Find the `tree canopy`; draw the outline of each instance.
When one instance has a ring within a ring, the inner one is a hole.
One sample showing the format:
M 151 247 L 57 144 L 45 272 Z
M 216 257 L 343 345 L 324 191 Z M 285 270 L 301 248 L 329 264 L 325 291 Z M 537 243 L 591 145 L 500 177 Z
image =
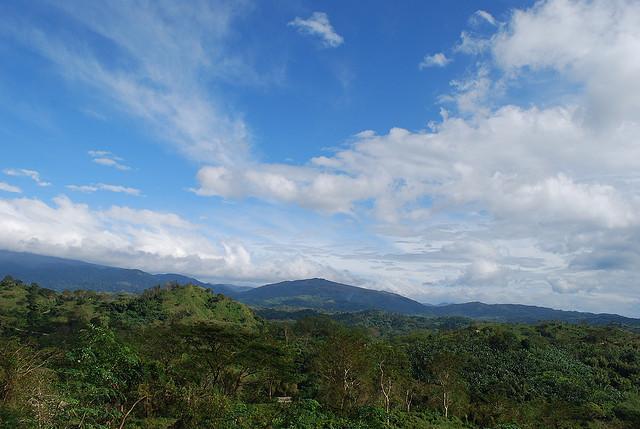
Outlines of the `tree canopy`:
M 6 277 L 0 284 L 0 428 L 354 428 L 510 428 L 640 428 L 640 334 L 617 327 L 550 323 L 534 325 L 479 323 L 457 319 L 415 319 L 375 313 L 336 317 L 307 314 L 294 320 L 263 320 L 246 306 L 196 286 L 169 285 L 153 288 L 140 295 L 119 295 L 80 291 L 58 293 Z

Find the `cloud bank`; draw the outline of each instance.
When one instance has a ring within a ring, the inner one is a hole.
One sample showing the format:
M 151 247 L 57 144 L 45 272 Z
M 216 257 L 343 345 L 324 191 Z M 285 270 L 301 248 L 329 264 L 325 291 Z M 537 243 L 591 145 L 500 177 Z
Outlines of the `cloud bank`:
M 425 286 L 413 293 L 446 298 L 461 292 L 470 297 L 501 296 L 529 302 L 534 296 L 573 295 L 574 302 L 595 306 L 596 299 L 614 302 L 624 295 L 630 308 L 638 309 L 640 272 L 629 264 L 611 264 L 611 260 L 636 261 L 640 255 L 636 240 L 640 229 L 638 184 L 640 163 L 640 114 L 638 98 L 640 35 L 634 23 L 640 22 L 640 4 L 628 1 L 572 1 L 552 0 L 539 2 L 530 9 L 515 11 L 508 22 L 499 25 L 490 14 L 479 12 L 475 15 L 497 29 L 486 37 L 464 31 L 455 51 L 476 57 L 476 73 L 452 83 L 452 92 L 441 98 L 444 103 L 453 103 L 457 111 L 443 111 L 442 120 L 421 131 L 394 128 L 382 136 L 368 130 L 355 135 L 346 147 L 330 155 L 314 157 L 305 165 L 254 164 L 251 168 L 204 167 L 199 170 L 197 194 L 233 199 L 257 198 L 274 203 L 295 205 L 330 214 L 338 213 L 374 219 L 379 235 L 398 242 L 409 235 L 425 263 L 460 239 L 477 241 L 502 250 L 444 266 L 431 265 L 441 277 L 425 276 Z M 510 88 L 524 85 L 531 76 L 551 82 L 566 81 L 568 90 L 551 103 L 522 105 L 509 98 Z M 414 267 L 396 265 L 407 279 L 421 277 Z M 522 265 L 524 260 L 537 262 L 532 266 Z
M 193 275 L 205 279 L 227 279 L 231 281 L 260 282 L 277 279 L 305 278 L 323 275 L 339 279 L 346 278 L 338 272 L 293 252 L 285 255 L 272 253 L 263 255 L 258 252 L 251 253 L 245 245 L 233 239 L 216 240 L 212 232 L 202 225 L 191 223 L 175 213 L 130 208 L 125 206 L 114 206 L 101 210 L 95 210 L 84 204 L 76 203 L 64 195 L 53 198 L 53 205 L 34 198 L 0 199 L 0 248 L 82 259 L 93 262 L 112 264 L 118 266 L 144 269 L 153 272 L 175 272 Z

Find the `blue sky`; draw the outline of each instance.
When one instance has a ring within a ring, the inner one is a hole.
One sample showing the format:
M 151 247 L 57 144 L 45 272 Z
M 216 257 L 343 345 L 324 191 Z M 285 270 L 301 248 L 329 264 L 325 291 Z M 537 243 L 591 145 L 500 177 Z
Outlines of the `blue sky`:
M 208 280 L 251 284 L 315 276 L 398 292 L 426 302 L 460 301 L 517 302 L 639 315 L 638 272 L 640 227 L 638 187 L 640 104 L 636 96 L 640 36 L 635 28 L 640 8 L 634 1 L 500 1 L 366 2 L 233 2 L 217 1 L 191 2 L 4 2 L 0 7 L 0 221 L 0 247 L 164 272 L 180 272 Z

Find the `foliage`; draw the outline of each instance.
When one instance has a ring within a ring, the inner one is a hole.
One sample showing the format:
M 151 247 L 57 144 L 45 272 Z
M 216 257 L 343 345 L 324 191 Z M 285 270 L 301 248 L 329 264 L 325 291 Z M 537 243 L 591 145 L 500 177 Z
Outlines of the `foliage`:
M 153 288 L 140 295 L 113 295 L 82 291 L 58 293 L 7 278 L 0 282 L 0 428 L 244 428 L 297 429 L 432 428 L 520 429 L 539 428 L 640 428 L 640 334 L 611 326 L 598 327 L 552 323 L 533 325 L 511 325 L 472 322 L 464 319 L 425 320 L 377 312 L 331 315 L 306 314 L 298 320 L 262 321 L 249 308 L 199 287 L 170 285 Z

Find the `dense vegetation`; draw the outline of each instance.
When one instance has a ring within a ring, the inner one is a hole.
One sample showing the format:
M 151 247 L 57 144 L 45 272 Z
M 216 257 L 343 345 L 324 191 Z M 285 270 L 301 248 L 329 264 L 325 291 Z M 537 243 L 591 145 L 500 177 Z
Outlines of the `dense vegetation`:
M 640 428 L 640 335 L 622 328 L 552 323 L 533 325 L 507 325 L 455 319 L 417 319 L 374 313 L 338 316 L 340 323 L 326 316 L 293 317 L 298 320 L 263 320 L 245 306 L 201 287 L 169 285 L 153 288 L 140 295 L 115 295 L 81 291 L 59 293 L 5 277 L 0 283 L 0 428 L 428 428 Z

